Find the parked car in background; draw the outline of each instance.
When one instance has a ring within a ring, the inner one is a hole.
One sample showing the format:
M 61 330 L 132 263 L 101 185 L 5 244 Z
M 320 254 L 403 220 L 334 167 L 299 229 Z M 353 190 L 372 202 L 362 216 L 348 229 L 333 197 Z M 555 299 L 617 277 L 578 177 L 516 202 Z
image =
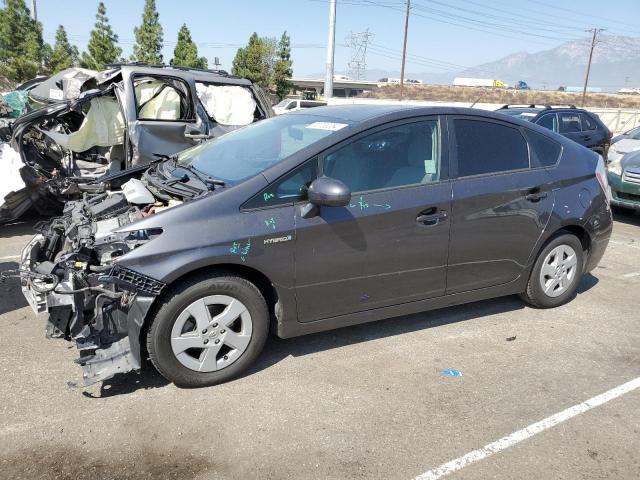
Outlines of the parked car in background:
M 611 144 L 614 144 L 621 140 L 627 139 L 632 140 L 640 141 L 640 125 L 623 133 L 615 136 L 611 140 Z
M 36 312 L 49 312 L 48 335 L 64 337 L 78 345 L 85 382 L 92 383 L 139 367 L 146 353 L 162 375 L 181 386 L 208 386 L 236 377 L 260 355 L 269 331 L 284 338 L 505 295 L 517 294 L 537 308 L 562 306 L 572 298 L 583 274 L 594 269 L 605 251 L 612 227 L 604 166 L 601 157 L 537 125 L 495 113 L 470 109 L 367 105 L 347 105 L 295 112 L 259 122 L 192 148 L 149 168 L 141 180 L 120 192 L 109 192 L 68 203 L 63 216 L 37 226 L 39 233 L 23 250 L 20 271 L 25 297 Z
M 612 205 L 631 209 L 640 210 L 640 127 L 636 127 L 612 139 L 612 144 L 609 150 L 607 168 L 612 197 L 611 201 Z
M 313 108 L 321 106 L 325 106 L 328 104 L 324 101 L 312 100 L 308 100 L 296 98 L 286 98 L 273 107 L 273 110 L 276 115 L 308 108 Z
M 567 107 L 554 107 L 547 105 L 542 106 L 534 105 L 505 105 L 496 112 L 532 122 L 562 135 L 598 153 L 606 160 L 612 134 L 596 114 L 572 105 Z
M 262 90 L 248 80 L 229 75 L 225 72 L 172 67 L 147 66 L 136 63 L 110 66 L 101 72 L 75 68 L 63 71 L 30 87 L 28 94 L 32 109 L 12 122 L 10 145 L 2 144 L 0 152 L 4 175 L 0 182 L 0 223 L 15 220 L 32 207 L 42 214 L 49 215 L 60 213 L 64 202 L 82 195 L 117 188 L 131 178 L 140 176 L 148 164 L 256 121 L 273 116 L 273 111 Z

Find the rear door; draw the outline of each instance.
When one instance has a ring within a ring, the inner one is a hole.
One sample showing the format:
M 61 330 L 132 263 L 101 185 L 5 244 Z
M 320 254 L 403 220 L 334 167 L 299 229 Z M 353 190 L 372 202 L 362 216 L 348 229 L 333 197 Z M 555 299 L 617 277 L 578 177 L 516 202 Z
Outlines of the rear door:
M 197 99 L 195 95 L 195 84 L 193 78 L 186 74 L 181 75 L 180 77 L 153 71 L 143 70 L 123 70 L 127 110 L 129 145 L 129 166 L 147 163 L 155 159 L 155 154 L 171 155 L 197 144 L 209 137 L 201 129 L 201 123 L 196 112 Z
M 402 122 L 379 128 L 346 141 L 328 152 L 321 160 L 322 174 L 343 181 L 352 191 L 352 201 L 347 207 L 322 207 L 318 216 L 306 219 L 302 217 L 300 207 L 296 211 L 296 292 L 300 321 L 305 322 L 443 295 L 445 290 L 451 195 L 451 185 L 447 178 L 447 146 L 438 117 L 429 117 L 418 121 Z
M 601 154 L 604 150 L 605 145 L 608 141 L 608 130 L 605 130 L 605 126 L 599 126 L 597 122 L 588 114 L 583 112 L 584 113 L 580 113 L 583 137 L 584 145 L 591 149 L 598 150 Z
M 457 177 L 453 182 L 451 233 L 447 279 L 447 294 L 462 292 L 509 283 L 519 278 L 523 273 L 531 254 L 549 219 L 553 208 L 554 194 L 551 188 L 551 177 L 544 168 L 531 168 L 528 145 L 520 128 L 498 121 L 481 120 L 471 117 L 456 116 L 448 119 L 452 134 L 453 176 Z
M 568 138 L 586 147 L 592 146 L 592 135 L 588 132 L 584 132 L 583 130 L 581 114 L 578 112 L 558 112 L 559 126 L 559 133 Z

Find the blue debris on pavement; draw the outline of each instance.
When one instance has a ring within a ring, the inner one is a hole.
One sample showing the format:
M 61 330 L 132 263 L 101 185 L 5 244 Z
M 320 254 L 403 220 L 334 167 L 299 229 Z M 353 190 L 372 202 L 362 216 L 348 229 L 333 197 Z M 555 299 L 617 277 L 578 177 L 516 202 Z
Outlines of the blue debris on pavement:
M 457 370 L 452 369 L 449 369 L 441 371 L 441 374 L 454 377 L 460 377 L 462 376 L 462 372 Z

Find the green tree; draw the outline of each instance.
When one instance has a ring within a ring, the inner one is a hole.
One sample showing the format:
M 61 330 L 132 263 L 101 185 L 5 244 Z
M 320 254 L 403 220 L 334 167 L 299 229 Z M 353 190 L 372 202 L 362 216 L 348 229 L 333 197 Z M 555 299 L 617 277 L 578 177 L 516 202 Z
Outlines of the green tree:
M 291 51 L 290 44 L 290 38 L 285 30 L 282 35 L 277 46 L 277 57 L 275 63 L 273 77 L 273 82 L 275 86 L 276 93 L 281 100 L 283 98 L 289 93 L 294 86 L 290 80 L 292 76 L 292 62 L 290 56 Z
M 143 12 L 142 25 L 134 28 L 136 43 L 133 48 L 133 59 L 137 61 L 149 64 L 162 64 L 163 60 L 162 52 L 163 42 L 163 30 L 159 20 L 159 15 L 156 8 L 156 4 L 155 0 L 145 0 L 145 4 Z
M 0 10 L 0 74 L 14 81 L 23 81 L 34 77 L 42 68 L 43 51 L 44 43 L 42 39 L 42 25 L 31 18 L 29 10 L 26 5 L 24 0 L 4 0 L 5 7 Z
M 53 74 L 62 70 L 78 65 L 79 61 L 79 55 L 77 47 L 70 44 L 68 38 L 67 34 L 63 26 L 59 24 L 55 37 L 55 43 L 49 61 L 44 60 L 48 67 L 49 72 Z
M 204 69 L 208 68 L 208 63 L 206 57 L 198 57 L 197 45 L 192 40 L 190 31 L 184 23 L 178 33 L 178 38 L 176 46 L 174 50 L 174 55 L 170 63 L 172 66 L 185 67 Z
M 118 37 L 113 31 L 109 23 L 104 3 L 100 2 L 96 16 L 97 21 L 94 27 L 90 34 L 90 39 L 87 46 L 88 52 L 83 52 L 81 63 L 83 67 L 95 70 L 103 70 L 106 64 L 117 62 L 122 52 L 121 48 L 117 47 Z
M 271 83 L 271 77 L 275 42 L 270 39 L 261 38 L 254 32 L 251 36 L 246 47 L 239 48 L 233 60 L 232 69 L 232 74 L 248 79 L 257 84 L 265 88 L 269 88 Z

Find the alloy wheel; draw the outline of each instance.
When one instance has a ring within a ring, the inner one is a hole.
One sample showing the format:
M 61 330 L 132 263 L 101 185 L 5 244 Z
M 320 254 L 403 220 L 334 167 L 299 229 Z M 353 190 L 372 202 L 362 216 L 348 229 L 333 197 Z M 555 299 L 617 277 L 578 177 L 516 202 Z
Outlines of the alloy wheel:
M 549 252 L 544 261 L 539 276 L 540 284 L 544 293 L 550 297 L 558 297 L 567 291 L 572 285 L 576 275 L 577 257 L 575 250 L 570 246 L 565 244 L 557 246 Z
M 181 312 L 174 323 L 171 333 L 171 348 L 177 360 L 185 367 L 200 372 L 212 372 L 225 368 L 240 358 L 248 346 L 251 339 L 252 329 L 252 319 L 247 307 L 238 299 L 225 295 L 211 295 L 196 300 Z

